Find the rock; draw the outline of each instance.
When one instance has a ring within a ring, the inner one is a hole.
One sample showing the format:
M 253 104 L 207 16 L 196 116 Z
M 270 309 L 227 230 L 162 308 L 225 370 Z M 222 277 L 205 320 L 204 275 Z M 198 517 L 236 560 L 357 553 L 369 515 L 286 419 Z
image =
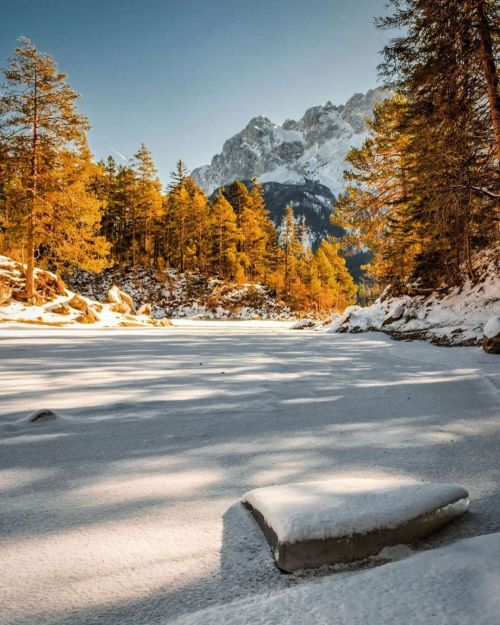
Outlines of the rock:
M 132 297 L 125 292 L 120 290 L 119 292 L 121 297 L 122 302 L 126 304 L 129 308 L 131 314 L 136 314 L 135 306 Z
M 27 420 L 32 423 L 44 423 L 56 420 L 58 418 L 57 414 L 52 411 L 48 409 L 40 409 L 31 413 L 27 416 Z
M 500 354 L 500 316 L 492 316 L 484 326 L 482 344 L 482 346 L 485 352 L 495 354 Z
M 48 306 L 44 309 L 48 312 L 61 315 L 68 315 L 72 312 L 71 311 L 70 307 L 66 304 L 62 302 L 60 303 L 56 303 L 50 306 Z
M 99 317 L 95 311 L 90 307 L 89 307 L 76 318 L 76 322 L 84 324 L 90 324 L 99 321 Z
M 389 309 L 387 316 L 383 321 L 382 326 L 389 325 L 400 319 L 404 313 L 404 309 L 402 305 L 397 302 Z
M 156 321 L 157 325 L 165 327 L 169 327 L 174 325 L 173 324 L 168 318 L 163 318 Z
M 10 287 L 6 284 L 2 282 L 0 282 L 0 305 L 1 305 L 9 301 L 12 297 L 12 288 Z
M 316 322 L 314 320 L 310 319 L 302 319 L 294 323 L 290 328 L 290 329 L 299 330 L 304 329 L 311 328 L 316 326 Z
M 127 307 L 127 313 L 135 314 L 135 307 L 132 299 L 130 295 L 121 290 L 114 284 L 108 292 L 107 296 L 108 302 L 117 305 L 121 304 Z
M 84 312 L 86 311 L 89 305 L 87 301 L 80 295 L 78 294 L 74 294 L 72 298 L 66 302 L 69 306 L 77 310 Z
M 108 290 L 107 297 L 107 301 L 112 304 L 120 304 L 122 301 L 120 295 L 120 291 L 117 286 L 112 286 L 112 288 Z
M 143 303 L 137 311 L 138 316 L 139 315 L 144 315 L 151 316 L 152 312 L 152 307 L 150 303 Z
M 411 480 L 345 478 L 325 481 L 259 488 L 243 495 L 242 502 L 250 511 L 261 528 L 271 548 L 278 567 L 288 572 L 300 569 L 362 560 L 377 554 L 385 547 L 415 542 L 448 523 L 466 511 L 469 503 L 467 491 L 458 485 L 415 482 Z
M 120 303 L 116 303 L 110 304 L 110 310 L 117 313 L 124 314 L 129 314 L 130 310 L 128 306 L 124 303 L 122 302 L 118 302 Z

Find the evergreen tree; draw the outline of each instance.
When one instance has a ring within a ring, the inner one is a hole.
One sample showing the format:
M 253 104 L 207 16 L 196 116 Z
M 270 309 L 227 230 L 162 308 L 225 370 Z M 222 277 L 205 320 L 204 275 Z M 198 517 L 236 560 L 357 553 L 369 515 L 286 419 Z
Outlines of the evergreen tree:
M 93 232 L 100 261 L 105 250 L 97 234 L 99 219 L 94 212 L 94 206 L 86 196 L 87 190 L 80 187 L 77 192 L 72 176 L 66 177 L 67 168 L 85 168 L 88 160 L 85 132 L 89 127 L 86 118 L 76 111 L 75 102 L 78 96 L 69 86 L 65 75 L 59 71 L 52 57 L 42 53 L 27 39 L 23 40 L 4 72 L 5 84 L 0 101 L 0 142 L 8 152 L 10 162 L 14 167 L 20 184 L 15 200 L 15 207 L 4 227 L 14 228 L 20 233 L 22 251 L 27 263 L 26 278 L 27 300 L 32 301 L 35 296 L 34 271 L 35 255 L 43 259 L 43 249 L 49 245 L 53 262 L 59 261 L 55 242 L 50 240 L 50 230 L 47 226 L 52 219 L 60 225 L 61 231 L 72 229 L 77 211 L 70 209 L 78 196 L 80 205 L 79 217 Z M 83 247 L 87 242 L 88 229 L 79 241 L 75 235 L 70 246 L 65 244 L 59 251 L 65 262 L 81 263 Z M 87 209 L 93 216 L 86 214 Z
M 136 217 L 139 243 L 133 243 L 140 248 L 141 255 L 148 264 L 156 264 L 159 242 L 160 221 L 162 209 L 161 183 L 150 152 L 142 142 L 138 151 L 134 156 L 133 167 L 136 177 L 137 190 L 135 196 L 136 206 Z
M 280 236 L 280 245 L 283 251 L 283 284 L 285 297 L 290 297 L 292 285 L 297 277 L 297 267 L 298 259 L 301 249 L 300 243 L 297 237 L 297 229 L 292 205 L 287 205 L 283 226 Z
M 442 282 L 451 283 L 460 278 L 461 265 L 465 265 L 470 277 L 474 277 L 471 259 L 473 250 L 489 244 L 497 235 L 494 219 L 495 209 L 498 205 L 498 148 L 495 125 L 498 90 L 495 62 L 499 51 L 490 35 L 499 11 L 494 3 L 483 0 L 470 0 L 453 4 L 453 11 L 448 0 L 393 0 L 394 13 L 378 21 L 381 27 L 402 29 L 403 34 L 390 42 L 384 50 L 385 61 L 381 68 L 390 85 L 398 89 L 406 99 L 406 113 L 400 121 L 409 140 L 406 148 L 408 216 L 413 225 L 410 230 L 417 235 L 421 249 L 416 257 L 413 276 L 430 284 Z
M 236 215 L 231 205 L 227 200 L 221 192 L 212 204 L 210 217 L 211 225 L 212 253 L 212 267 L 220 279 L 234 279 L 239 274 L 238 255 L 237 247 L 239 236 Z

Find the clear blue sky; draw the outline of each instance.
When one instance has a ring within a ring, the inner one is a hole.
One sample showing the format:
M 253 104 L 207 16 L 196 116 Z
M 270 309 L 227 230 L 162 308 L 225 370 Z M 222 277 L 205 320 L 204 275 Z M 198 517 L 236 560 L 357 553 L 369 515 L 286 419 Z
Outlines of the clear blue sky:
M 92 127 L 89 144 L 98 159 L 111 153 L 110 147 L 129 157 L 143 140 L 151 150 L 164 181 L 178 158 L 182 158 L 191 169 L 207 162 L 221 149 L 223 141 L 246 125 L 251 117 L 261 114 L 277 122 L 300 117 L 306 108 L 331 100 L 336 104 L 342 103 L 354 93 L 372 88 L 377 82 L 376 66 L 380 60 L 378 53 L 388 35 L 375 29 L 372 18 L 384 12 L 385 0 L 0 0 L 0 59 L 3 67 L 21 35 L 27 36 L 42 50 L 54 56 L 61 70 L 67 73 L 72 86 L 83 95 L 78 107 L 89 116 Z

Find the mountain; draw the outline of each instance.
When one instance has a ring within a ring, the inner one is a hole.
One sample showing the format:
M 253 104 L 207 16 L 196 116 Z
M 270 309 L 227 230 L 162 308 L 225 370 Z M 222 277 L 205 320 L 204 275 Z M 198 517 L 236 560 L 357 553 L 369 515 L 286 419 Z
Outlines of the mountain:
M 287 120 L 280 126 L 261 116 L 253 118 L 243 130 L 226 141 L 220 154 L 214 156 L 210 165 L 200 167 L 191 172 L 195 180 L 209 195 L 217 188 L 236 180 L 258 178 L 260 182 L 269 182 L 293 184 L 302 184 L 307 181 L 317 182 L 327 187 L 335 196 L 342 189 L 343 183 L 342 173 L 345 168 L 345 155 L 351 146 L 359 146 L 367 136 L 366 118 L 371 115 L 374 105 L 386 97 L 388 91 L 378 88 L 365 93 L 353 95 L 345 105 L 335 106 L 331 102 L 308 109 L 300 120 Z
M 262 116 L 254 117 L 242 131 L 225 141 L 221 153 L 214 156 L 211 163 L 193 170 L 192 177 L 210 196 L 221 187 L 238 179 L 248 183 L 256 177 L 262 184 L 266 205 L 276 226 L 281 225 L 287 204 L 292 204 L 297 220 L 305 216 L 310 242 L 314 249 L 327 234 L 339 235 L 341 231 L 330 224 L 331 205 L 344 186 L 343 173 L 347 166 L 345 156 L 352 146 L 359 147 L 369 134 L 366 121 L 371 115 L 375 105 L 390 94 L 382 87 L 363 93 L 354 94 L 344 105 L 335 106 L 331 102 L 308 109 L 298 121 L 288 119 L 281 126 Z M 356 279 L 360 276 L 360 265 L 367 261 L 367 254 L 363 253 L 347 261 Z

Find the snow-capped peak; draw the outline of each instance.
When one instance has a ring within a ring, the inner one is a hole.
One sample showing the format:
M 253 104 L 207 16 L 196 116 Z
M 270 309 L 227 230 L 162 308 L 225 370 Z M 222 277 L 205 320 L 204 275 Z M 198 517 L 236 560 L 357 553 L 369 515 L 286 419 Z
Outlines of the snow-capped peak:
M 371 115 L 374 105 L 387 96 L 387 91 L 379 87 L 364 94 L 354 94 L 345 105 L 335 106 L 329 101 L 323 106 L 308 108 L 299 121 L 287 119 L 281 126 L 262 116 L 253 117 L 243 130 L 224 142 L 222 152 L 213 157 L 211 164 L 193 170 L 193 177 L 208 193 L 237 179 L 248 180 L 256 177 L 262 182 L 274 182 L 300 184 L 306 180 L 316 181 L 326 186 L 335 194 L 341 190 L 343 183 L 342 173 L 345 168 L 345 156 L 351 146 L 359 146 L 367 135 L 366 119 Z

